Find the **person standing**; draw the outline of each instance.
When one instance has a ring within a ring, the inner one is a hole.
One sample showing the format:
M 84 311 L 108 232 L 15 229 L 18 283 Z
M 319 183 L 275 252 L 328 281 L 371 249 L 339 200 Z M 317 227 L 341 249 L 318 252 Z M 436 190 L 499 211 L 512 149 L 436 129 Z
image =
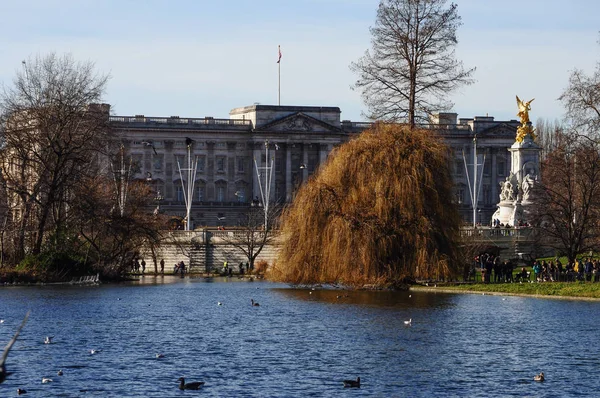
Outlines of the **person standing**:
M 160 270 L 161 274 L 164 274 L 164 267 L 165 263 L 164 259 L 161 259 L 160 264 Z
M 144 274 L 146 266 L 146 263 L 144 259 L 142 259 L 141 264 L 142 270 L 142 274 Z

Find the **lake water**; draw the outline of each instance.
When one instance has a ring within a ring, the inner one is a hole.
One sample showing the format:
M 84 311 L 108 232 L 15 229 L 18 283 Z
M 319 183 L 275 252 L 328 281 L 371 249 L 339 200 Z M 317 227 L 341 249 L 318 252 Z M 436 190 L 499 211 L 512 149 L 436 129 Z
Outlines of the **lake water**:
M 32 314 L 8 358 L 7 368 L 14 373 L 0 387 L 0 396 L 15 396 L 18 387 L 28 390 L 26 397 L 178 397 L 189 396 L 218 397 L 397 397 L 466 396 L 470 397 L 517 396 L 539 397 L 598 396 L 600 392 L 600 303 L 514 297 L 404 292 L 379 292 L 291 289 L 284 285 L 255 281 L 190 279 L 145 277 L 142 283 L 90 286 L 0 287 L 0 344 L 5 345 L 28 309 Z M 177 379 L 183 376 L 188 381 L 205 381 L 201 391 L 179 391 Z M 361 376 L 361 389 L 344 389 L 342 380 Z M 547 382 L 534 383 L 534 374 L 544 371 Z M 54 344 L 44 345 L 44 336 L 54 336 Z M 52 377 L 53 383 L 42 384 L 41 377 Z M 251 298 L 260 303 L 260 307 L 251 307 Z M 89 354 L 92 349 L 102 350 L 96 355 Z M 412 326 L 403 324 L 412 317 Z M 60 368 L 64 376 L 56 376 Z

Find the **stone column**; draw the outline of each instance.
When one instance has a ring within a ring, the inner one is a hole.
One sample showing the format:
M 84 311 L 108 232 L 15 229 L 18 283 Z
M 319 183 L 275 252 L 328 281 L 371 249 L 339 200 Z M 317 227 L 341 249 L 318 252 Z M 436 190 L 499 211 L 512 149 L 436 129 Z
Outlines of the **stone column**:
M 305 166 L 305 167 L 302 171 L 302 182 L 306 182 L 308 178 L 308 148 L 309 144 L 305 143 L 303 143 L 302 148 L 302 153 L 303 157 L 302 158 L 302 162 Z
M 253 173 L 252 194 L 251 200 L 254 200 L 257 196 L 259 200 L 262 200 L 260 190 L 258 178 L 257 173 L 261 173 L 263 172 L 260 168 L 263 166 L 261 162 L 261 150 L 264 144 L 258 143 L 253 143 L 253 157 L 251 161 Z M 257 169 L 257 165 L 259 169 Z
M 291 175 L 292 169 L 292 160 L 291 162 L 292 156 L 292 148 L 291 144 L 286 144 L 286 157 L 285 176 L 286 198 L 286 202 L 291 202 L 292 196 L 292 173 Z
M 498 189 L 499 185 L 498 181 L 497 164 L 497 148 L 490 148 L 491 161 L 490 190 L 491 200 L 491 204 L 495 203 L 495 202 L 499 196 Z
M 329 152 L 328 149 L 328 145 L 326 144 L 320 144 L 319 149 L 319 159 L 320 165 L 323 165 L 326 161 Z

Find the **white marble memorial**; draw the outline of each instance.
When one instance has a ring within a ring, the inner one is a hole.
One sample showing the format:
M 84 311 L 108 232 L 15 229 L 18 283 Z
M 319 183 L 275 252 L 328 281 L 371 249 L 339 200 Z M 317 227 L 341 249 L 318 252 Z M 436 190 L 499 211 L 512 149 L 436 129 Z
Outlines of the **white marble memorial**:
M 530 101 L 524 104 L 517 96 L 517 102 L 519 106 L 519 114 L 522 123 L 518 130 L 517 136 L 514 144 L 508 149 L 511 154 L 511 171 L 504 181 L 500 182 L 500 191 L 498 207 L 492 218 L 492 226 L 499 224 L 506 226 L 528 225 L 535 200 L 533 188 L 540 179 L 540 154 L 541 148 L 535 141 L 535 134 L 528 115 Z

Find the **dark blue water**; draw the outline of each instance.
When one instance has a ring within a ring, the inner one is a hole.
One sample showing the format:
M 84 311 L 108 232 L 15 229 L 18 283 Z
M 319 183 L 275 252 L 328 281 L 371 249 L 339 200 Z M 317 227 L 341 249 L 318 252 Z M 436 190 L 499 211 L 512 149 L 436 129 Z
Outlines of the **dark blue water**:
M 523 396 L 535 397 L 598 396 L 600 387 L 600 302 L 565 301 L 511 297 L 422 293 L 392 292 L 358 292 L 294 290 L 272 283 L 190 279 L 169 279 L 173 283 L 147 283 L 153 279 L 146 277 L 143 284 L 104 285 L 97 287 L 50 286 L 0 288 L 0 344 L 5 345 L 28 309 L 32 311 L 29 321 L 6 361 L 9 371 L 15 371 L 0 387 L 0 397 L 15 396 L 18 387 L 28 390 L 27 397 L 169 397 L 192 396 L 215 397 L 405 397 L 456 396 L 466 397 Z M 177 379 L 183 375 L 189 381 L 206 381 L 201 391 L 178 391 Z M 342 380 L 361 376 L 362 389 L 344 389 Z M 542 370 L 546 376 L 546 383 L 534 383 L 533 376 Z M 54 344 L 44 345 L 44 336 L 54 335 Z M 41 384 L 42 377 L 52 377 L 53 383 Z M 251 297 L 261 304 L 258 308 L 250 305 Z M 90 349 L 101 349 L 100 353 L 91 356 Z M 166 357 L 156 360 L 155 354 L 162 353 Z M 403 323 L 412 317 L 412 327 Z M 60 368 L 64 376 L 56 376 Z

